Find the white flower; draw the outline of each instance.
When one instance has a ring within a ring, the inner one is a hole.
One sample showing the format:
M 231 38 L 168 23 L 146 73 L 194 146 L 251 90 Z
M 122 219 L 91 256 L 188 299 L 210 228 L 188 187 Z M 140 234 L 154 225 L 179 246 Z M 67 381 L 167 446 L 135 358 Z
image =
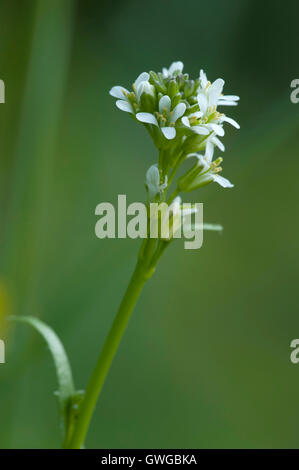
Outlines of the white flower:
M 136 88 L 136 95 L 137 101 L 139 104 L 141 96 L 144 93 L 149 95 L 155 98 L 155 90 L 154 86 L 150 84 L 147 80 L 143 80 L 145 81 L 141 81 Z
M 203 135 L 207 135 L 211 134 L 209 141 L 209 143 L 213 143 L 219 147 L 219 148 L 224 150 L 223 145 L 216 136 L 224 136 L 223 122 L 227 122 L 237 128 L 240 128 L 239 124 L 234 120 L 224 115 L 217 112 L 217 107 L 220 97 L 224 98 L 222 94 L 224 83 L 223 79 L 218 79 L 212 84 L 208 82 L 206 76 L 202 70 L 201 73 L 200 79 L 201 87 L 198 91 L 197 98 L 199 109 L 200 110 L 188 116 L 184 116 L 182 119 L 182 123 L 196 133 Z
M 193 186 L 194 185 L 198 187 L 203 186 L 211 182 L 217 182 L 221 186 L 225 188 L 232 188 L 234 185 L 227 179 L 219 175 L 219 172 L 223 170 L 218 165 L 223 161 L 220 156 L 216 161 L 212 162 L 212 155 L 207 155 L 203 156 L 199 154 L 191 154 L 187 157 L 194 156 L 198 159 L 198 165 L 202 166 L 202 169 L 199 174 L 193 182 Z
M 141 122 L 154 125 L 160 128 L 165 138 L 169 140 L 175 138 L 176 134 L 175 123 L 180 117 L 184 115 L 186 108 L 186 104 L 182 103 L 177 104 L 171 112 L 171 99 L 167 94 L 161 97 L 159 104 L 159 113 L 156 113 L 157 117 L 151 113 L 141 112 L 136 114 L 136 118 Z
M 214 173 L 210 171 L 201 177 L 200 182 L 201 183 L 199 187 L 209 183 L 210 182 L 216 182 L 221 186 L 224 188 L 231 188 L 235 186 L 227 179 L 216 173 Z
M 226 105 L 235 106 L 239 103 L 236 102 L 240 100 L 239 96 L 233 95 L 222 95 L 223 86 L 225 82 L 221 79 L 217 79 L 213 84 L 207 80 L 207 76 L 203 70 L 201 70 L 199 79 L 201 84 L 201 91 L 206 91 L 207 93 L 212 95 L 212 99 L 215 105 Z
M 223 170 L 219 166 L 222 161 L 221 157 L 212 162 L 212 156 L 209 158 L 200 154 L 196 153 L 192 153 L 187 156 L 188 158 L 193 157 L 197 158 L 197 163 L 187 173 L 179 179 L 178 184 L 180 189 L 185 192 L 189 192 L 206 185 L 212 182 L 216 182 L 220 185 L 225 188 L 230 188 L 234 186 L 230 181 L 223 177 L 218 174 Z
M 113 86 L 109 92 L 110 95 L 118 99 L 116 102 L 116 106 L 121 110 L 132 113 L 134 114 L 134 110 L 132 105 L 128 97 L 130 93 L 127 89 L 121 86 Z M 142 72 L 135 81 L 133 85 L 133 89 L 136 94 L 137 101 L 139 101 L 142 91 L 140 90 L 144 89 L 145 84 L 144 82 L 148 83 L 149 87 L 152 87 L 148 82 L 149 78 L 149 74 L 146 72 Z
M 160 175 L 159 170 L 157 164 L 155 164 L 150 167 L 147 171 L 146 176 L 146 184 L 148 192 L 149 198 L 151 201 L 155 198 L 157 194 L 161 193 L 167 186 L 167 175 L 163 184 L 160 184 Z
M 210 132 L 207 126 L 203 124 L 198 124 L 200 123 L 191 126 L 192 121 L 196 121 L 200 119 L 202 117 L 202 113 L 198 111 L 188 116 L 184 116 L 181 121 L 186 126 L 196 133 L 202 135 L 209 135 Z
M 163 76 L 166 78 L 171 77 L 174 75 L 181 74 L 183 70 L 184 64 L 180 61 L 176 61 L 178 62 L 173 62 L 169 68 L 170 69 L 164 68 L 162 70 Z

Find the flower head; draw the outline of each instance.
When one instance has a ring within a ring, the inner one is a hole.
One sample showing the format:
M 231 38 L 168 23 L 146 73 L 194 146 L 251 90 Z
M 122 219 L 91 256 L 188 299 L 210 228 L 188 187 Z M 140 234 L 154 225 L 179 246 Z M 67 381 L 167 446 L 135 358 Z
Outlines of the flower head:
M 149 200 L 153 200 L 167 191 L 169 181 L 173 180 L 174 173 L 187 157 L 196 156 L 197 162 L 178 182 L 179 189 L 185 192 L 204 186 L 212 182 L 216 182 L 223 187 L 233 187 L 231 183 L 220 175 L 222 158 L 213 159 L 215 147 L 223 152 L 225 148 L 221 140 L 225 133 L 225 124 L 228 123 L 239 130 L 239 124 L 233 119 L 218 110 L 221 106 L 236 106 L 240 97 L 233 95 L 223 95 L 224 80 L 218 77 L 213 83 L 208 80 L 205 72 L 201 70 L 198 78 L 192 80 L 187 73 L 183 73 L 184 64 L 180 61 L 176 61 L 162 71 L 157 73 L 153 71 L 141 73 L 133 84 L 131 92 L 120 86 L 115 86 L 110 90 L 110 94 L 117 99 L 116 104 L 118 108 L 131 114 L 136 121 L 143 124 L 151 136 L 155 145 L 159 151 L 159 164 L 150 168 L 146 176 L 146 184 Z

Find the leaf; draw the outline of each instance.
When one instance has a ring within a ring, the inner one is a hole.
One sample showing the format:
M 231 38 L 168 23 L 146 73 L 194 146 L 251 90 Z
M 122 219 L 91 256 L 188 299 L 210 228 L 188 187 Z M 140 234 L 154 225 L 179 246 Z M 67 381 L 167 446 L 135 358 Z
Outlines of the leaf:
M 68 435 L 69 424 L 73 414 L 73 402 L 78 392 L 75 389 L 70 364 L 66 353 L 62 343 L 56 333 L 46 324 L 37 318 L 29 316 L 12 316 L 8 318 L 13 321 L 26 323 L 34 328 L 38 332 L 39 332 L 49 347 L 55 366 L 58 383 L 58 391 L 56 392 L 60 413 L 63 420 L 65 435 Z

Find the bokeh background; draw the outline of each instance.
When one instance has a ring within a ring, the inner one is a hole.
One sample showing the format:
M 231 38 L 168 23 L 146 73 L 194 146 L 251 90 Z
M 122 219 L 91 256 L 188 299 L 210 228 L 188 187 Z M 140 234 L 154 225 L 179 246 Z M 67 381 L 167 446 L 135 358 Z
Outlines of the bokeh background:
M 176 60 L 184 60 L 185 70 L 195 77 L 203 67 L 212 81 L 220 76 L 226 80 L 225 93 L 241 95 L 240 107 L 225 110 L 241 124 L 240 132 L 226 125 L 224 175 L 236 184 L 234 190 L 225 190 L 214 184 L 191 195 L 194 202 L 204 202 L 204 220 L 224 225 L 223 234 L 206 233 L 203 248 L 197 251 L 184 250 L 182 242 L 173 243 L 161 260 L 158 271 L 145 288 L 109 374 L 88 434 L 87 446 L 99 448 L 286 448 L 299 446 L 299 365 L 290 363 L 290 340 L 299 337 L 298 286 L 299 264 L 298 236 L 299 106 L 290 102 L 290 82 L 298 77 L 298 1 L 241 0 L 142 1 L 2 0 L 0 8 L 0 77 L 6 83 L 6 103 L 0 105 L 0 231 L 0 296 L 1 336 L 7 344 L 6 365 L 0 365 L 0 448 L 51 448 L 61 446 L 55 398 L 56 377 L 49 351 L 35 332 L 23 325 L 7 327 L 6 315 L 35 315 L 49 323 L 62 339 L 70 357 L 77 388 L 84 388 L 133 270 L 139 243 L 135 240 L 98 240 L 94 233 L 96 204 L 103 201 L 116 203 L 118 194 L 126 194 L 129 202 L 145 200 L 144 178 L 147 168 L 156 161 L 155 149 L 145 131 L 117 109 L 107 91 L 116 83 L 128 87 L 142 70 L 158 70 Z

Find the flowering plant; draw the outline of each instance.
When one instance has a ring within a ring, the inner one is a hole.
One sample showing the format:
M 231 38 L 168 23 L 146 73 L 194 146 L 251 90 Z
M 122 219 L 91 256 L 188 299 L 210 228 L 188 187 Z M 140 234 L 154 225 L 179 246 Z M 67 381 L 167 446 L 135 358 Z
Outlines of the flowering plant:
M 234 185 L 221 175 L 223 157 L 213 158 L 215 149 L 223 152 L 225 148 L 220 138 L 224 136 L 224 124 L 229 123 L 238 129 L 239 125 L 235 120 L 218 111 L 218 107 L 236 105 L 240 97 L 233 95 L 223 95 L 224 81 L 219 78 L 212 83 L 208 81 L 205 73 L 201 70 L 198 79 L 190 79 L 188 74 L 183 73 L 183 63 L 179 61 L 171 64 L 169 68 L 163 68 L 162 72 L 142 72 L 133 84 L 131 91 L 121 86 L 114 86 L 110 91 L 110 95 L 117 99 L 116 106 L 121 110 L 128 113 L 137 122 L 142 124 L 150 135 L 159 154 L 158 161 L 147 170 L 145 183 L 149 205 L 154 202 L 159 203 L 166 202 L 168 208 L 166 214 L 170 227 L 167 236 L 163 235 L 164 216 L 157 215 L 155 222 L 160 221 L 162 228 L 157 237 L 151 238 L 148 233 L 141 246 L 136 267 L 93 372 L 85 392 L 79 392 L 75 390 L 69 363 L 62 344 L 53 331 L 39 320 L 29 317 L 17 317 L 30 324 L 38 330 L 49 344 L 57 370 L 59 388 L 58 397 L 64 432 L 64 448 L 82 448 L 92 415 L 107 374 L 130 317 L 144 284 L 152 275 L 163 252 L 174 238 L 186 218 L 196 210 L 194 207 L 185 207 L 178 193 L 186 193 L 215 182 L 224 188 L 230 188 Z M 178 169 L 190 158 L 196 159 L 194 165 L 176 180 L 176 186 L 172 193 L 167 197 L 168 190 L 175 179 Z M 203 229 L 217 230 L 221 227 L 203 223 Z

